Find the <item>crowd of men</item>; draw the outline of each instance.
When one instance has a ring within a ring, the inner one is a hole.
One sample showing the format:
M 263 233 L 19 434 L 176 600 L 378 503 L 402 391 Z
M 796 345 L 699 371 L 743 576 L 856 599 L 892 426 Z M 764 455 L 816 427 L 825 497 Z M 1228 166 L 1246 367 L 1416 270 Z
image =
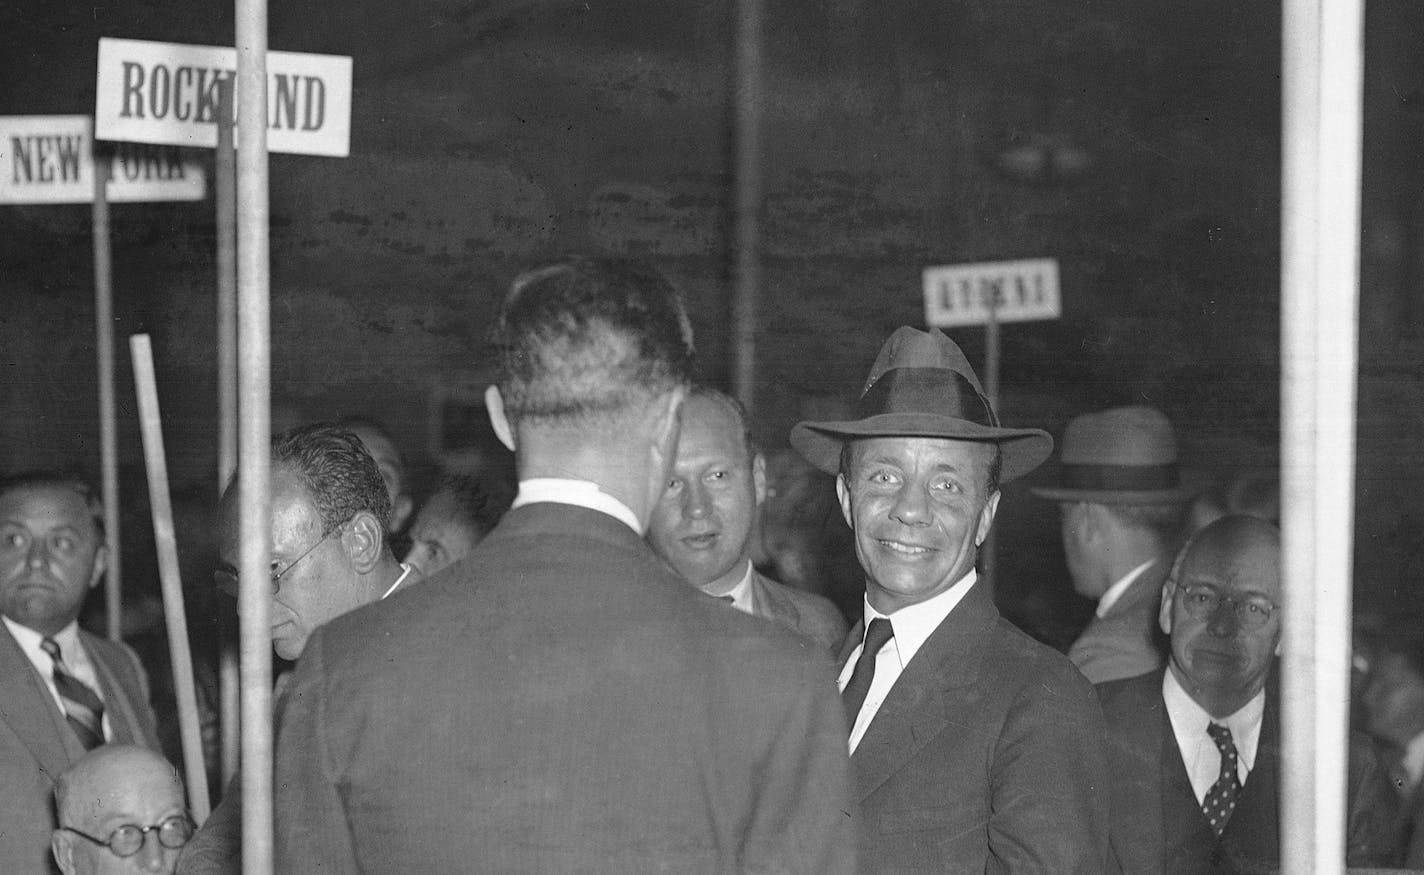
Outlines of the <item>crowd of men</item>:
M 498 315 L 499 378 L 485 399 L 497 435 L 514 452 L 519 483 L 509 510 L 453 479 L 416 513 L 389 437 L 365 420 L 298 426 L 273 438 L 271 459 L 272 647 L 296 669 L 276 680 L 276 858 L 280 872 L 879 872 L 1174 873 L 1271 871 L 1279 864 L 1279 704 L 1275 676 L 1281 636 L 1281 537 L 1273 521 L 1230 513 L 1181 538 L 1188 503 L 1172 424 L 1158 411 L 1138 406 L 1086 413 L 1068 423 L 1055 472 L 1031 490 L 1061 507 L 1063 545 L 1074 589 L 1098 601 L 1095 618 L 1065 656 L 1003 619 L 975 567 L 1008 481 L 1027 476 L 1054 453 L 1047 431 L 1001 424 L 961 350 L 941 332 L 899 328 L 885 342 L 850 417 L 797 424 L 789 441 L 810 464 L 830 475 L 864 575 L 865 598 L 850 622 L 826 599 L 767 578 L 752 563 L 753 522 L 767 492 L 766 465 L 736 399 L 696 382 L 691 325 L 671 285 L 636 262 L 573 258 L 522 275 Z M 0 872 L 241 872 L 241 786 L 233 785 L 201 828 L 188 819 L 176 770 L 158 754 L 145 670 L 130 649 L 79 629 L 79 607 L 105 570 L 102 521 L 84 484 L 61 475 L 23 474 L 0 483 Z M 1348 862 L 1355 867 L 1421 863 L 1424 759 L 1424 657 L 1381 649 L 1364 695 L 1375 739 L 1352 734 L 1348 760 Z M 235 483 L 221 499 L 218 586 L 233 587 L 239 548 Z M 409 546 L 393 546 L 392 533 L 409 517 Z

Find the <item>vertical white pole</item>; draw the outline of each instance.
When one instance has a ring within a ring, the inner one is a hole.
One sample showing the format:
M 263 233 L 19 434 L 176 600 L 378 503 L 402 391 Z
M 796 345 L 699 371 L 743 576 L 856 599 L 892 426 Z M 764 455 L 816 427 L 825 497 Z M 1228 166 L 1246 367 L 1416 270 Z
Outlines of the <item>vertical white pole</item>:
M 1001 324 L 998 317 L 999 298 L 996 292 L 989 298 L 988 320 L 986 327 L 984 391 L 991 407 L 997 415 L 999 409 L 1001 346 Z M 995 593 L 996 579 L 996 541 L 995 532 L 992 527 L 980 549 L 979 562 L 982 584 L 991 596 Z
M 754 421 L 756 396 L 756 340 L 760 286 L 759 223 L 762 200 L 761 129 L 763 94 L 763 67 L 762 56 L 763 0 L 737 0 L 735 7 L 736 25 L 733 32 L 735 58 L 734 121 L 735 177 L 735 295 L 733 303 L 734 343 L 733 391 Z
M 248 875 L 269 875 L 273 869 L 273 751 L 271 689 L 269 539 L 270 327 L 269 210 L 266 95 L 267 9 L 265 0 L 235 0 L 238 95 L 238 313 L 240 580 L 241 738 L 243 796 L 243 871 Z
M 224 79 L 219 86 L 218 137 L 215 158 L 215 190 L 217 249 L 217 319 L 219 439 L 218 490 L 223 490 L 231 480 L 237 464 L 237 341 L 236 190 L 236 157 L 233 147 L 233 79 Z M 221 622 L 218 645 L 219 706 L 221 750 L 221 776 L 224 787 L 230 782 L 239 765 L 240 712 L 238 652 L 231 625 L 225 617 Z
M 105 576 L 106 618 L 106 635 L 112 641 L 121 641 L 121 545 L 117 443 L 115 365 L 110 216 L 107 198 L 107 182 L 111 174 L 110 156 L 95 154 L 93 163 L 95 188 L 92 206 L 92 225 L 95 286 L 96 347 L 98 375 L 102 496 L 108 554 Z
M 1363 37 L 1363 0 L 1285 0 L 1283 15 L 1282 364 L 1282 422 L 1285 651 L 1282 682 L 1283 705 L 1282 870 L 1287 875 L 1343 872 L 1345 853 L 1345 773 L 1349 687 L 1359 266 Z

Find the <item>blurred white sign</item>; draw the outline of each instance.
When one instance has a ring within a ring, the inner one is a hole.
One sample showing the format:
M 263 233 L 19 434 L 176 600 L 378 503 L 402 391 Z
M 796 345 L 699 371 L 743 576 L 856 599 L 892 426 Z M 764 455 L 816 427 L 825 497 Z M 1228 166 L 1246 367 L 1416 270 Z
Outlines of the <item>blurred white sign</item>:
M 0 204 L 92 203 L 95 190 L 92 121 L 87 115 L 66 116 L 0 116 Z M 205 168 L 194 156 L 174 146 L 122 143 L 104 151 L 112 156 L 111 175 L 105 192 L 110 202 L 195 201 L 206 198 Z
M 108 38 L 99 39 L 95 132 L 100 139 L 215 148 L 219 82 L 236 77 L 236 50 L 231 48 Z M 268 51 L 267 55 L 268 151 L 342 157 L 349 155 L 352 82 L 352 58 L 344 56 Z
M 923 272 L 923 288 L 927 326 L 948 327 L 989 323 L 992 308 L 999 323 L 1055 319 L 1061 316 L 1061 305 L 1058 264 L 1056 259 L 1032 259 L 1015 261 L 980 263 L 927 268 Z

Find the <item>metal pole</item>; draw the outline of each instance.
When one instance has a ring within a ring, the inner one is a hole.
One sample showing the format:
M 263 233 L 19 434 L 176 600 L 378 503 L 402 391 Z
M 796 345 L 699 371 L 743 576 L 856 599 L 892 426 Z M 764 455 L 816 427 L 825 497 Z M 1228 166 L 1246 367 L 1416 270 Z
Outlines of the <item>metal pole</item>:
M 1288 875 L 1343 872 L 1346 792 L 1343 764 L 1347 759 L 1350 642 L 1359 268 L 1363 34 L 1363 0 L 1285 0 L 1283 12 L 1282 415 L 1284 598 L 1282 842 L 1282 871 Z
M 215 157 L 217 260 L 217 322 L 219 435 L 218 488 L 220 493 L 231 480 L 237 464 L 237 341 L 236 190 L 236 158 L 233 146 L 233 80 L 226 78 L 219 84 L 218 137 Z M 240 711 L 238 654 L 231 623 L 224 617 L 220 624 L 218 646 L 219 716 L 221 747 L 221 776 L 224 787 L 230 782 L 239 765 Z
M 734 358 L 733 391 L 755 422 L 756 339 L 760 288 L 759 221 L 762 198 L 761 152 L 762 82 L 763 75 L 762 52 L 763 0 L 736 0 L 736 25 L 734 30 L 736 75 L 734 98 L 735 200 L 735 233 L 736 261 L 733 309 Z
M 165 617 L 179 721 L 180 736 L 189 806 L 195 822 L 201 825 L 209 814 L 209 795 L 194 681 L 193 667 L 180 572 L 161 425 L 161 418 L 150 339 L 145 333 L 129 337 L 138 403 Z
M 997 314 L 999 302 L 997 293 L 988 302 L 988 320 L 986 324 L 985 363 L 984 389 L 991 408 L 998 414 L 1001 347 L 1001 330 Z M 995 532 L 992 526 L 980 550 L 980 567 L 983 586 L 992 596 L 995 592 L 996 574 L 996 541 Z
M 243 868 L 246 875 L 269 875 L 273 869 L 273 751 L 271 693 L 269 538 L 270 328 L 268 155 L 266 137 L 266 83 L 267 9 L 265 0 L 236 0 L 236 32 L 238 103 L 238 312 L 240 580 L 241 738 L 243 797 Z
M 114 333 L 110 220 L 106 186 L 111 174 L 111 157 L 95 153 L 94 159 L 94 196 L 92 206 L 92 224 L 95 279 L 96 348 L 98 375 L 102 493 L 105 524 L 105 537 L 108 548 L 105 582 L 107 638 L 118 642 L 122 635 L 121 545 L 116 413 Z

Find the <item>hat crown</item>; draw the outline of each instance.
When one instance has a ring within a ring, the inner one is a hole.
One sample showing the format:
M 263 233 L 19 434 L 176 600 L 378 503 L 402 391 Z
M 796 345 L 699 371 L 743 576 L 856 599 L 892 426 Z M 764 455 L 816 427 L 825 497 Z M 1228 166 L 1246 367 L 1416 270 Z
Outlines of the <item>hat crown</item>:
M 1156 466 L 1178 463 L 1178 448 L 1173 426 L 1165 414 L 1152 407 L 1138 405 L 1115 408 L 1081 415 L 1071 420 L 1066 427 L 1061 445 L 1061 461 L 1065 465 Z
M 906 325 L 896 330 L 882 346 L 862 390 L 862 396 L 888 371 L 904 368 L 944 369 L 956 372 L 966 380 L 981 397 L 985 392 L 972 368 L 960 348 L 938 328 L 932 328 L 927 333 Z

